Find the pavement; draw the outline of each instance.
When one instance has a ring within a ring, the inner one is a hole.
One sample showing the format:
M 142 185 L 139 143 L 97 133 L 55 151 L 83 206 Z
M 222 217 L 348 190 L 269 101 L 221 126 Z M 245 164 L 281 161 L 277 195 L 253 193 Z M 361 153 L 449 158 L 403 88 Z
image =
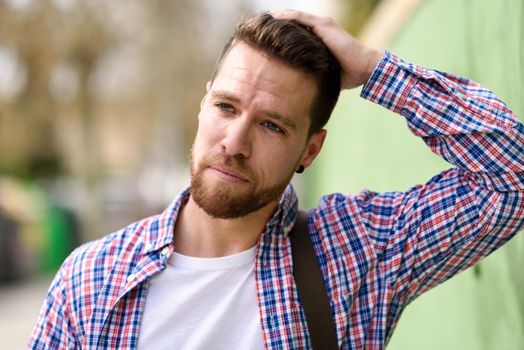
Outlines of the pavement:
M 10 350 L 25 349 L 35 321 L 42 304 L 51 280 L 43 278 L 34 278 L 7 285 L 0 285 L 0 349 L 5 350 Z

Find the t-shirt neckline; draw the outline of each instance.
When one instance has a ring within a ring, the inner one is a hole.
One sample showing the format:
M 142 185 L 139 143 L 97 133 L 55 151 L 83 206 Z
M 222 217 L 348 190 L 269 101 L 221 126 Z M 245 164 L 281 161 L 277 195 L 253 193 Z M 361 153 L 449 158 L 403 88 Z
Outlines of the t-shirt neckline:
M 174 252 L 171 256 L 168 262 L 171 266 L 197 270 L 219 270 L 236 268 L 254 262 L 256 255 L 256 246 L 255 246 L 247 250 L 234 254 L 226 256 L 214 258 L 206 258 L 189 256 Z

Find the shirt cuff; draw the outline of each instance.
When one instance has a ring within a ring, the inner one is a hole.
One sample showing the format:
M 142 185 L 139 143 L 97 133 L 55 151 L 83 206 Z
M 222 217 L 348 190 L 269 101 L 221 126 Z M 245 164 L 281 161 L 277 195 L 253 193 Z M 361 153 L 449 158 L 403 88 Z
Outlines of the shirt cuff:
M 424 75 L 424 69 L 404 61 L 388 51 L 385 51 L 385 55 L 376 67 L 369 79 L 362 89 L 360 96 L 365 99 L 378 104 L 396 113 L 400 113 L 414 84 L 418 74 Z

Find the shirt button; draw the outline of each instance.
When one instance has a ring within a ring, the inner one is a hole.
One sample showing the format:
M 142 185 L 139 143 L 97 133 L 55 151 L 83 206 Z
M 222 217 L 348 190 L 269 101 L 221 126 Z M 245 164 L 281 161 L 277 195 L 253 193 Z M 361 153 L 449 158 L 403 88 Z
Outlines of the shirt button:
M 152 244 L 148 242 L 145 244 L 145 250 L 148 251 L 152 249 Z
M 161 252 L 161 253 L 163 256 L 167 256 L 169 253 L 169 249 L 168 247 L 164 247 Z
M 131 273 L 133 274 L 128 275 L 127 278 L 127 282 L 129 283 L 133 281 L 136 277 L 135 274 Z

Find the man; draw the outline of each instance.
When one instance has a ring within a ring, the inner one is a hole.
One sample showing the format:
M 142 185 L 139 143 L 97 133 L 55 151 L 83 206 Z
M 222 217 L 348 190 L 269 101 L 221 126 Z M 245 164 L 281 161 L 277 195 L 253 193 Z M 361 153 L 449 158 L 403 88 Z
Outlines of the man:
M 423 292 L 472 265 L 510 239 L 524 224 L 524 127 L 502 101 L 474 82 L 407 64 L 392 54 L 370 49 L 347 34 L 331 20 L 298 11 L 283 11 L 272 15 L 263 14 L 242 22 L 221 56 L 201 104 L 198 130 L 191 153 L 191 188 L 183 192 L 163 214 L 140 221 L 106 237 L 78 248 L 65 262 L 53 282 L 32 335 L 30 348 L 105 348 L 128 349 L 169 348 L 192 349 L 310 349 L 309 335 L 292 274 L 292 261 L 288 234 L 296 221 L 297 201 L 289 182 L 295 171 L 301 172 L 311 164 L 320 151 L 327 132 L 323 128 L 341 89 L 364 85 L 362 96 L 404 116 L 412 132 L 424 139 L 431 149 L 456 166 L 407 191 L 378 194 L 367 190 L 353 197 L 336 194 L 325 196 L 319 206 L 309 211 L 308 228 L 328 293 L 339 345 L 343 349 L 384 349 L 405 306 Z

